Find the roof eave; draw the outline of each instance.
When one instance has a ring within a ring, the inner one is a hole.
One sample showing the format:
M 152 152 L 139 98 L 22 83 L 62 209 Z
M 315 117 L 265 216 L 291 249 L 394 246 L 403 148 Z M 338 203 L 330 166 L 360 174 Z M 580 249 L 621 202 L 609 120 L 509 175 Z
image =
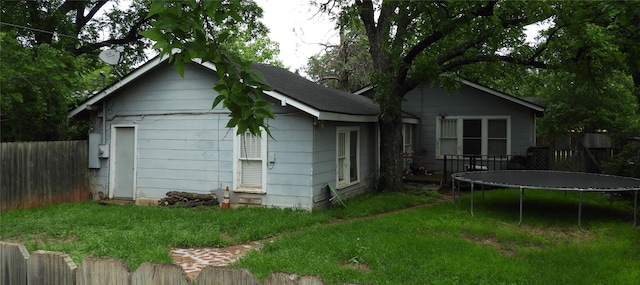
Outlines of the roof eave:
M 507 100 L 524 106 L 538 112 L 544 112 L 545 108 L 522 99 L 509 95 L 475 83 L 463 79 L 462 82 L 463 84 L 477 89 L 499 97 Z
M 348 114 L 329 112 L 320 112 L 319 117 L 317 117 L 318 120 L 327 121 L 351 122 L 368 123 L 378 122 L 378 118 L 377 115 L 358 115 Z
M 131 73 L 120 80 L 107 87 L 91 97 L 86 100 L 73 110 L 69 112 L 67 118 L 70 119 L 74 117 L 80 113 L 86 110 L 90 110 L 92 106 L 101 101 L 119 89 L 133 81 L 147 72 L 157 67 L 163 62 L 168 59 L 168 56 L 158 58 L 157 60 L 151 60 L 144 64 L 140 67 L 136 69 Z

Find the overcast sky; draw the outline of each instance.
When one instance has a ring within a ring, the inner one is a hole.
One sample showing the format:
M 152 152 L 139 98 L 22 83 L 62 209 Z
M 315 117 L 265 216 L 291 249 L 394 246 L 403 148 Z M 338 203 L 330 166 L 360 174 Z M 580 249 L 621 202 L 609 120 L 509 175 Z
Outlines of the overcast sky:
M 321 43 L 332 43 L 337 41 L 337 32 L 333 30 L 333 25 L 325 14 L 317 14 L 317 8 L 312 7 L 308 4 L 309 0 L 255 0 L 257 4 L 263 8 L 264 12 L 262 22 L 269 28 L 270 32 L 269 36 L 271 40 L 279 43 L 280 49 L 280 53 L 279 57 L 288 68 L 293 71 L 300 68 L 306 64 L 309 57 L 316 54 L 322 50 Z
M 317 8 L 313 7 L 308 4 L 309 0 L 253 0 L 264 9 L 264 13 L 262 21 L 270 30 L 269 36 L 271 40 L 279 43 L 280 47 L 280 53 L 279 57 L 288 68 L 292 71 L 303 67 L 307 62 L 308 58 L 320 52 L 323 47 L 319 44 L 336 43 L 338 40 L 338 33 L 334 29 L 334 24 L 330 21 L 326 15 L 317 13 Z M 539 25 L 532 25 L 528 27 L 527 32 L 529 41 L 533 41 L 535 36 L 541 28 L 548 28 L 549 23 Z

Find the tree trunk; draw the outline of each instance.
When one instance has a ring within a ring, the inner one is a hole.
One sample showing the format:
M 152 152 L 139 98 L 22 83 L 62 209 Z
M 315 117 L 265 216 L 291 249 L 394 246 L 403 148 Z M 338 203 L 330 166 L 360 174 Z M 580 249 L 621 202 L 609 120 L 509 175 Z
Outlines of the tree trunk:
M 380 118 L 379 122 L 381 135 L 380 138 L 380 178 L 378 186 L 380 190 L 399 192 L 404 192 L 403 183 L 402 148 L 402 120 L 401 113 L 384 118 Z

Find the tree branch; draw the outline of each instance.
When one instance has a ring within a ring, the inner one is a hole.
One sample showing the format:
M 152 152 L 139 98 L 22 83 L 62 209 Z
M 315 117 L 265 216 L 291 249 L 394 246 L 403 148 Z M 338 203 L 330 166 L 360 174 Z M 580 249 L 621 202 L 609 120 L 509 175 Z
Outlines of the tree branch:
M 537 68 L 545 69 L 549 67 L 546 63 L 529 59 L 530 60 L 523 60 L 515 58 L 510 56 L 492 55 L 479 55 L 477 56 L 469 57 L 449 62 L 448 64 L 442 65 L 441 70 L 444 72 L 456 70 L 462 66 L 475 63 L 500 61 L 515 64 Z
M 445 25 L 443 29 L 434 31 L 431 35 L 422 40 L 411 49 L 404 58 L 403 61 L 407 66 L 410 66 L 414 59 L 423 51 L 428 47 L 439 40 L 443 38 L 447 34 L 452 31 L 456 28 L 463 22 L 470 21 L 468 17 L 461 16 L 456 18 L 449 24 Z M 493 9 L 497 3 L 495 1 L 491 1 L 485 6 L 479 6 L 476 11 L 472 14 L 478 17 L 485 16 L 489 16 L 493 14 Z M 408 69 L 404 72 L 408 72 Z
M 139 33 L 141 26 L 150 21 L 151 19 L 157 17 L 156 16 L 149 18 L 141 17 L 138 21 L 134 23 L 128 33 L 124 37 L 116 39 L 109 39 L 104 41 L 93 43 L 86 44 L 79 47 L 71 51 L 76 55 L 79 55 L 92 52 L 101 47 L 109 46 L 114 45 L 122 45 L 127 44 L 140 39 L 144 37 Z
M 436 60 L 436 64 L 439 66 L 443 65 L 446 62 L 456 57 L 461 56 L 469 49 L 475 46 L 480 43 L 484 40 L 486 40 L 486 36 L 478 33 L 478 37 L 470 41 L 468 41 L 450 50 L 446 53 L 440 56 Z
M 108 1 L 106 0 L 103 0 L 96 2 L 87 15 L 84 15 L 84 9 L 86 8 L 85 5 L 78 4 L 78 7 L 76 7 L 76 34 L 80 34 L 81 30 L 95 15 Z M 72 2 L 74 1 L 72 0 L 68 0 L 67 2 L 71 1 Z

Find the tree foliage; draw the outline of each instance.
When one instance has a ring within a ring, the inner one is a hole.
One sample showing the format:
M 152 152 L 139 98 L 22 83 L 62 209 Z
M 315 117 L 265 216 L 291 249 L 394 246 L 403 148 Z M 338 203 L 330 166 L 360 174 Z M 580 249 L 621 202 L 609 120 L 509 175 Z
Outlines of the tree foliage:
M 67 1 L 55 0 L 51 1 L 1 1 L 0 48 L 1 103 L 2 141 L 27 140 L 59 140 L 83 137 L 87 125 L 77 122 L 67 122 L 67 112 L 87 96 L 102 88 L 102 79 L 98 71 L 103 70 L 115 75 L 110 68 L 97 59 L 101 47 L 122 46 L 127 54 L 123 67 L 129 67 L 145 59 L 144 50 L 150 43 L 138 35 L 138 31 L 147 25 L 145 1 L 125 2 L 130 4 L 130 8 L 122 8 L 108 1 Z M 116 76 L 106 79 L 115 80 Z
M 67 112 L 89 96 L 116 80 L 146 60 L 152 42 L 139 33 L 151 27 L 150 23 L 155 16 L 148 17 L 150 2 L 145 0 L 123 1 L 83 0 L 17 1 L 2 1 L 1 2 L 0 26 L 1 48 L 0 77 L 2 141 L 27 140 L 57 140 L 85 137 L 87 125 L 77 121 L 66 122 Z M 278 46 L 266 38 L 267 29 L 263 26 L 242 21 L 237 21 L 216 32 L 216 36 L 227 34 L 224 46 L 251 60 L 281 65 L 274 57 L 278 52 Z M 102 49 L 122 47 L 124 57 L 116 69 L 100 61 L 97 56 Z
M 368 50 L 371 56 L 374 69 L 373 84 L 377 86 L 375 100 L 380 106 L 379 120 L 381 131 L 381 185 L 384 189 L 402 191 L 402 167 L 400 156 L 402 150 L 401 119 L 401 103 L 405 94 L 421 83 L 439 85 L 448 88 L 457 86 L 459 78 L 464 67 L 481 62 L 500 61 L 532 65 L 545 65 L 537 61 L 533 53 L 505 52 L 504 48 L 520 46 L 524 38 L 524 26 L 548 18 L 551 7 L 528 3 L 517 2 L 453 1 L 375 1 L 358 0 L 348 3 L 332 1 L 320 6 L 327 11 L 337 8 L 352 15 L 349 19 L 362 22 L 369 44 Z
M 633 23 L 628 20 L 638 20 L 638 2 L 563 2 L 556 12 L 547 23 L 548 27 L 542 34 L 538 42 L 525 48 L 539 54 L 538 58 L 546 63 L 545 69 L 535 69 L 525 66 L 519 66 L 498 62 L 481 63 L 466 69 L 464 75 L 469 79 L 478 81 L 488 86 L 522 97 L 538 97 L 547 100 L 546 116 L 540 120 L 539 134 L 543 136 L 553 136 L 569 132 L 582 131 L 587 132 L 606 131 L 614 137 L 637 135 L 640 127 L 638 120 L 638 73 L 633 71 L 639 68 L 637 60 L 638 48 L 631 44 L 639 39 L 637 22 Z M 502 74 L 486 70 L 503 70 Z
M 223 107 L 231 111 L 227 127 L 236 127 L 239 134 L 249 131 L 255 135 L 260 135 L 261 129 L 269 130 L 265 120 L 274 116 L 269 103 L 263 96 L 263 91 L 270 90 L 261 73 L 251 68 L 251 61 L 243 58 L 231 49 L 234 45 L 224 45 L 234 33 L 254 33 L 267 28 L 257 20 L 262 16 L 262 9 L 252 1 L 239 0 L 225 1 L 191 1 L 171 2 L 158 0 L 153 1 L 148 17 L 153 17 L 152 23 L 153 27 L 141 34 L 155 42 L 154 48 L 160 50 L 162 56 L 168 56 L 180 74 L 184 75 L 184 64 L 196 59 L 215 64 L 219 80 L 216 83 L 214 88 L 219 94 L 213 102 L 213 108 L 221 103 Z M 238 31 L 232 27 L 239 27 Z
M 403 96 L 420 83 L 436 85 L 449 89 L 457 87 L 461 78 L 471 79 L 511 94 L 537 95 L 550 101 L 549 113 L 553 113 L 543 125 L 548 131 L 605 129 L 626 132 L 632 131 L 637 122 L 636 105 L 629 99 L 638 95 L 639 78 L 638 47 L 640 9 L 638 1 L 605 2 L 581 1 L 539 1 L 525 2 L 503 1 L 385 1 L 355 0 L 351 1 L 324 1 L 317 3 L 322 11 L 336 15 L 346 13 L 353 16 L 344 18 L 359 22 L 364 26 L 374 69 L 372 84 L 377 86 L 375 101 L 380 105 L 382 187 L 392 190 L 402 190 L 401 165 L 399 157 L 401 150 L 401 126 L 400 109 Z M 551 25 L 535 43 L 527 42 L 525 32 L 528 25 L 546 23 Z M 595 106 L 607 106 L 607 110 L 592 108 Z M 624 121 L 633 123 L 625 127 Z
M 362 25 L 358 23 L 349 22 L 345 19 L 337 19 L 340 39 L 338 45 L 327 44 L 323 51 L 309 58 L 304 71 L 309 75 L 311 79 L 327 87 L 349 92 L 357 90 L 371 84 L 371 76 L 373 73 L 373 67 L 371 56 L 367 51 L 368 41 L 364 34 L 364 29 Z M 348 13 L 342 13 L 343 17 L 348 17 Z M 343 22 L 347 24 L 340 24 Z

